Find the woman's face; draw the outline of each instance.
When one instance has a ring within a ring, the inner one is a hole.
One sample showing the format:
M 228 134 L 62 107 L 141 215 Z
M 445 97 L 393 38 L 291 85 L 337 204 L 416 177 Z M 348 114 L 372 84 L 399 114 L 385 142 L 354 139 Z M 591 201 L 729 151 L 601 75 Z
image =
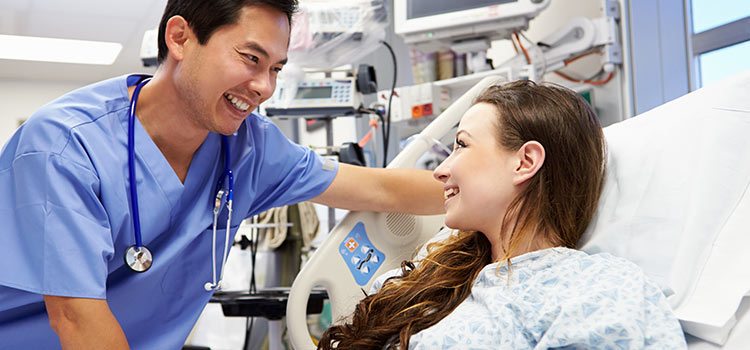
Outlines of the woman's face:
M 506 208 L 515 195 L 515 189 L 512 182 L 512 174 L 518 163 L 513 152 L 502 149 L 497 139 L 497 110 L 492 104 L 480 103 L 471 107 L 464 115 L 459 125 L 452 154 L 434 171 L 434 177 L 444 183 L 444 190 L 446 217 L 446 225 L 451 228 L 469 231 L 481 231 L 487 235 L 498 233 Z

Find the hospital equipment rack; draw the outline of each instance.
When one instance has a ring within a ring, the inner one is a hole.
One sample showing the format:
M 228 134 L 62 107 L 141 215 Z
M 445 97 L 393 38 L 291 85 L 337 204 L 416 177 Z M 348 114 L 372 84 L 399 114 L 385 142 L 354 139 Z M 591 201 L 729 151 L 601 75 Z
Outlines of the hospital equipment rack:
M 228 317 L 261 317 L 266 318 L 269 322 L 269 350 L 273 350 L 284 349 L 280 342 L 282 333 L 282 319 L 286 313 L 287 303 L 290 287 L 275 287 L 262 289 L 254 293 L 250 293 L 242 291 L 232 292 L 216 292 L 209 302 L 216 303 L 220 303 L 222 308 L 223 314 Z M 328 293 L 323 289 L 314 289 L 310 295 L 307 306 L 306 314 L 318 314 L 322 312 L 324 300 L 328 299 Z

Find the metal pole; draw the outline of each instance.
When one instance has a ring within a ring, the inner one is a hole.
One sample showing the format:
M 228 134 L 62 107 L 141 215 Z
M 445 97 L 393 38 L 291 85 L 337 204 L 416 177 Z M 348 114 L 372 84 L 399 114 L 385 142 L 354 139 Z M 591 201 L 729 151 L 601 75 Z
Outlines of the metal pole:
M 329 147 L 333 146 L 333 123 L 332 125 L 333 117 L 328 115 L 325 119 L 326 141 L 326 145 Z M 335 208 L 329 206 L 328 211 L 328 231 L 331 231 L 335 225 Z
M 283 350 L 284 346 L 282 344 L 282 320 L 268 320 L 269 334 L 269 350 Z

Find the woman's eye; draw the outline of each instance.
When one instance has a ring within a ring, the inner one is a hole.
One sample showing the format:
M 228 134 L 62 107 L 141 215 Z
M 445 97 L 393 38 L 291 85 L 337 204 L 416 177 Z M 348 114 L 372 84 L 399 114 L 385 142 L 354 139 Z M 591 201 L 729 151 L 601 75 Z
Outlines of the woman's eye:
M 457 138 L 454 144 L 454 149 L 463 148 L 467 147 L 466 146 L 466 144 L 462 141 L 458 139 Z

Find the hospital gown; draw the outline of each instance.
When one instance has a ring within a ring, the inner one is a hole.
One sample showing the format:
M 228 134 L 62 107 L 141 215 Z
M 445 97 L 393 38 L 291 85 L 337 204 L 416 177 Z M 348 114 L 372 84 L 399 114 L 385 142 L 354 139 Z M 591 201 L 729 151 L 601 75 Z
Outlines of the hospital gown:
M 686 349 L 683 333 L 663 294 L 656 284 L 648 280 L 639 267 L 629 261 L 606 254 L 589 255 L 584 252 L 566 248 L 551 248 L 525 254 L 512 259 L 509 274 L 506 263 L 494 263 L 483 268 L 473 284 L 471 295 L 452 312 L 436 324 L 410 337 L 409 349 L 537 349 L 557 348 L 582 349 Z M 392 270 L 377 279 L 373 287 L 378 289 L 386 278 L 398 274 L 398 270 Z

